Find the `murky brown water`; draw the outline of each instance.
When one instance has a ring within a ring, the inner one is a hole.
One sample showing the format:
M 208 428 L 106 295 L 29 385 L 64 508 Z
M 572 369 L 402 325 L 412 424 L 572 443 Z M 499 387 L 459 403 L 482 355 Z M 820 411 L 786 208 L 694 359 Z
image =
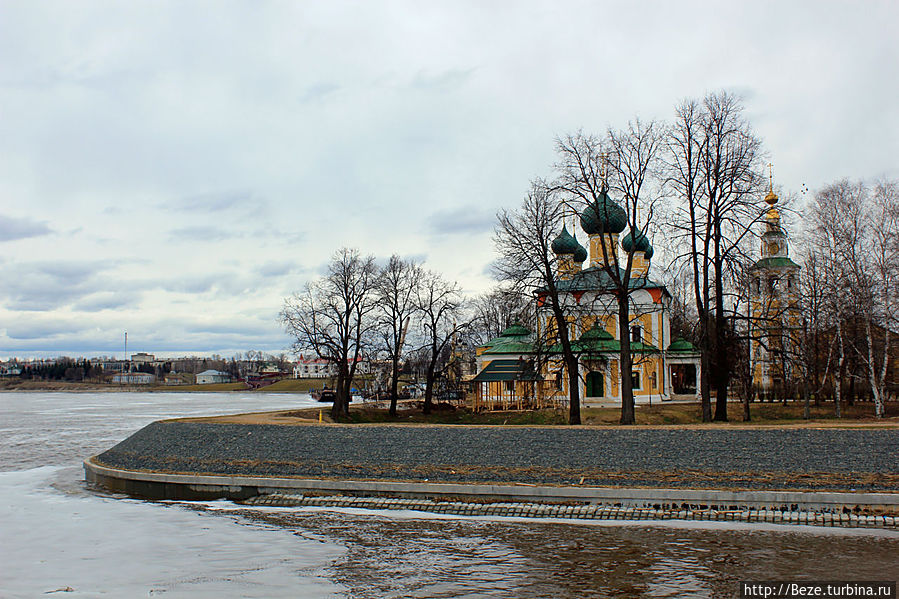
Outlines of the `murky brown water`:
M 328 568 L 330 578 L 348 589 L 350 597 L 506 597 L 529 598 L 634 597 L 735 597 L 741 580 L 896 580 L 899 576 L 899 537 L 896 533 L 803 529 L 769 526 L 741 529 L 680 523 L 672 525 L 555 523 L 543 521 L 436 519 L 353 512 L 274 510 L 235 510 L 241 519 L 264 522 L 309 538 L 319 538 L 344 545 L 348 551 Z

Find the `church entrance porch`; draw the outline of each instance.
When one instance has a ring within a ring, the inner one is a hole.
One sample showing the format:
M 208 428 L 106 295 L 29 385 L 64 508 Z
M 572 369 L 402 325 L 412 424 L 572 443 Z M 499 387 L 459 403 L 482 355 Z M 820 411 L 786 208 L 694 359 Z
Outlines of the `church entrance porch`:
M 591 398 L 601 398 L 605 396 L 605 388 L 604 375 L 600 372 L 588 372 L 586 379 L 586 397 Z
M 695 364 L 670 364 L 670 371 L 671 390 L 676 395 L 681 395 L 688 394 L 695 395 L 697 391 L 697 383 L 696 368 Z

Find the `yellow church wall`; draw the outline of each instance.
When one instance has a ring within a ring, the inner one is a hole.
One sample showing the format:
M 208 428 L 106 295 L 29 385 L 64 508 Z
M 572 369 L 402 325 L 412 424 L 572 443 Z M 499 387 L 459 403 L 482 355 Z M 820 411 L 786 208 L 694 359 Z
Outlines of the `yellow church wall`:
M 610 366 L 610 370 L 609 374 L 610 378 L 610 387 L 611 395 L 615 396 L 619 395 L 619 384 L 620 384 L 618 368 L 618 364 L 617 360 L 615 361 L 611 361 Z

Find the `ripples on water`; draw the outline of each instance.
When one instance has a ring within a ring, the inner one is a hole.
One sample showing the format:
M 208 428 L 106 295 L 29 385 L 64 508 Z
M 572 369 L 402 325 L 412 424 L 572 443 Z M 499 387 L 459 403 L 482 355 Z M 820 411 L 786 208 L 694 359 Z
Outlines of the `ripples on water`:
M 391 512 L 370 513 L 351 510 L 246 508 L 230 503 L 144 502 L 88 491 L 82 482 L 81 459 L 106 449 L 152 420 L 168 417 L 297 407 L 310 400 L 295 396 L 212 394 L 130 394 L 0 393 L 0 599 L 37 596 L 66 586 L 75 590 L 65 597 L 448 597 L 580 598 L 588 597 L 735 597 L 740 580 L 899 579 L 899 535 L 890 532 L 686 523 L 665 525 L 466 519 Z
M 736 530 L 713 524 L 674 525 L 561 523 L 542 521 L 424 518 L 400 514 L 363 514 L 353 511 L 335 512 L 312 508 L 302 510 L 265 508 L 229 511 L 253 522 L 264 522 L 303 534 L 313 531 L 346 546 L 348 550 L 329 567 L 329 577 L 348 589 L 350 597 L 507 597 L 530 598 L 629 597 L 734 597 L 740 580 L 772 580 L 895 579 L 899 574 L 899 535 L 882 532 L 810 529 L 802 531 L 773 526 Z

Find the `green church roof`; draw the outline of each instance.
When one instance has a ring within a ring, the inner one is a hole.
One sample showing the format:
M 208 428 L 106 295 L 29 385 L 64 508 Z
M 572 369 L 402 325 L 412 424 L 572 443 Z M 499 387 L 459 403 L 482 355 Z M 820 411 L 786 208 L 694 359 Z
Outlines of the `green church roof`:
M 801 268 L 788 257 L 767 257 L 759 260 L 752 266 L 753 269 L 779 267 L 790 267 Z
M 615 288 L 608 272 L 601 265 L 584 269 L 574 274 L 568 279 L 555 281 L 558 290 L 563 292 L 578 291 L 611 291 Z M 636 277 L 632 275 L 628 287 L 633 290 L 642 289 L 651 289 L 655 288 L 662 289 L 667 295 L 668 292 L 664 285 L 653 281 L 645 277 Z M 624 274 L 623 269 L 618 269 L 622 278 Z
M 692 353 L 699 351 L 690 342 L 682 338 L 677 338 L 669 345 L 668 350 L 669 352 Z

